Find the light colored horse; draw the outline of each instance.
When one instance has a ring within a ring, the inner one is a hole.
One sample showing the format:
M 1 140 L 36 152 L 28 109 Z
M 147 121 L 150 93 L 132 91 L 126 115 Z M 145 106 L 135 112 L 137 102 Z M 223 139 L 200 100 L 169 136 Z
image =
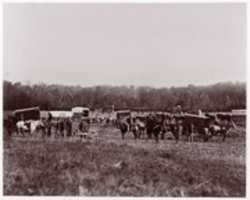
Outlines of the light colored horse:
M 28 127 L 27 126 L 23 120 L 21 120 L 16 123 L 17 131 L 18 136 L 20 133 L 24 136 L 24 134 L 27 130 L 28 132 Z
M 40 120 L 31 120 L 30 123 L 31 124 L 30 127 L 31 131 L 30 129 L 31 134 L 33 134 L 40 129 L 45 128 L 45 127 L 44 123 Z
M 37 131 L 40 129 L 43 129 L 45 126 L 43 122 L 39 120 L 29 120 L 25 121 L 21 120 L 17 122 L 16 125 L 18 133 L 19 134 L 21 133 L 24 137 L 24 133 L 28 131 L 30 131 L 31 136 L 32 135 Z M 30 129 L 28 128 L 27 123 L 30 123 Z

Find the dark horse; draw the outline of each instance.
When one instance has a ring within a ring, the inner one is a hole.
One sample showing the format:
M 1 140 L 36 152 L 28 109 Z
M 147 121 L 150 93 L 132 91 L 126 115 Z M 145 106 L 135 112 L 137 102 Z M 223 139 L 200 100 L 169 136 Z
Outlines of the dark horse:
M 157 143 L 159 142 L 159 135 L 163 133 L 164 131 L 163 127 L 164 117 L 160 116 L 153 115 L 149 115 L 147 118 L 146 123 L 146 130 L 148 138 L 148 139 L 152 139 L 152 135 Z
M 126 138 L 125 137 L 125 134 L 129 131 L 130 127 L 130 118 L 125 118 L 127 119 L 119 120 L 117 121 L 117 125 L 121 132 L 122 139 Z

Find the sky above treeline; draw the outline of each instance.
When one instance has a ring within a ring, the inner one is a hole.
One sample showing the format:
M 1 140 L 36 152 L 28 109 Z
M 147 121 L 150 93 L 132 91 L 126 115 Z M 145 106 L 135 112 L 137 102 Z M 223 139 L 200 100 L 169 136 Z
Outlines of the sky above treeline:
M 4 4 L 4 79 L 17 82 L 39 83 L 88 86 L 99 85 L 130 85 L 141 86 L 145 85 L 156 87 L 184 86 L 189 84 L 204 85 L 228 81 L 246 81 L 246 8 L 244 3 L 184 4 L 44 4 L 12 4 Z

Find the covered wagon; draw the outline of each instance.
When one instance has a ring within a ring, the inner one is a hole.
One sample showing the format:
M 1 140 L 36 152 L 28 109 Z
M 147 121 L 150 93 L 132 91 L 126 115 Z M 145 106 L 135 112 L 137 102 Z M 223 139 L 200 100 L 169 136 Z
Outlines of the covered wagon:
M 131 117 L 131 111 L 129 110 L 119 110 L 121 111 L 117 111 L 116 114 L 116 119 L 119 120 L 123 120 L 123 119 Z
M 30 108 L 18 109 L 13 112 L 13 116 L 14 116 L 16 121 L 25 120 L 23 121 L 32 120 L 40 120 L 40 111 L 39 107 L 32 107 Z

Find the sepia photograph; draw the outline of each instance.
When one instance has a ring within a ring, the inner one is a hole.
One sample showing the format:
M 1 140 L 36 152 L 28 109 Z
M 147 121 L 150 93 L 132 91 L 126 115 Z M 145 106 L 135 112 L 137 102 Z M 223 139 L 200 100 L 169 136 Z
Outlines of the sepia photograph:
M 92 3 L 41 3 L 3 3 L 3 77 L 2 84 L 3 120 L 2 131 L 3 193 L 4 197 L 13 196 L 140 197 L 246 197 L 246 163 L 247 73 L 246 53 L 247 33 L 247 14 L 246 3 Z

